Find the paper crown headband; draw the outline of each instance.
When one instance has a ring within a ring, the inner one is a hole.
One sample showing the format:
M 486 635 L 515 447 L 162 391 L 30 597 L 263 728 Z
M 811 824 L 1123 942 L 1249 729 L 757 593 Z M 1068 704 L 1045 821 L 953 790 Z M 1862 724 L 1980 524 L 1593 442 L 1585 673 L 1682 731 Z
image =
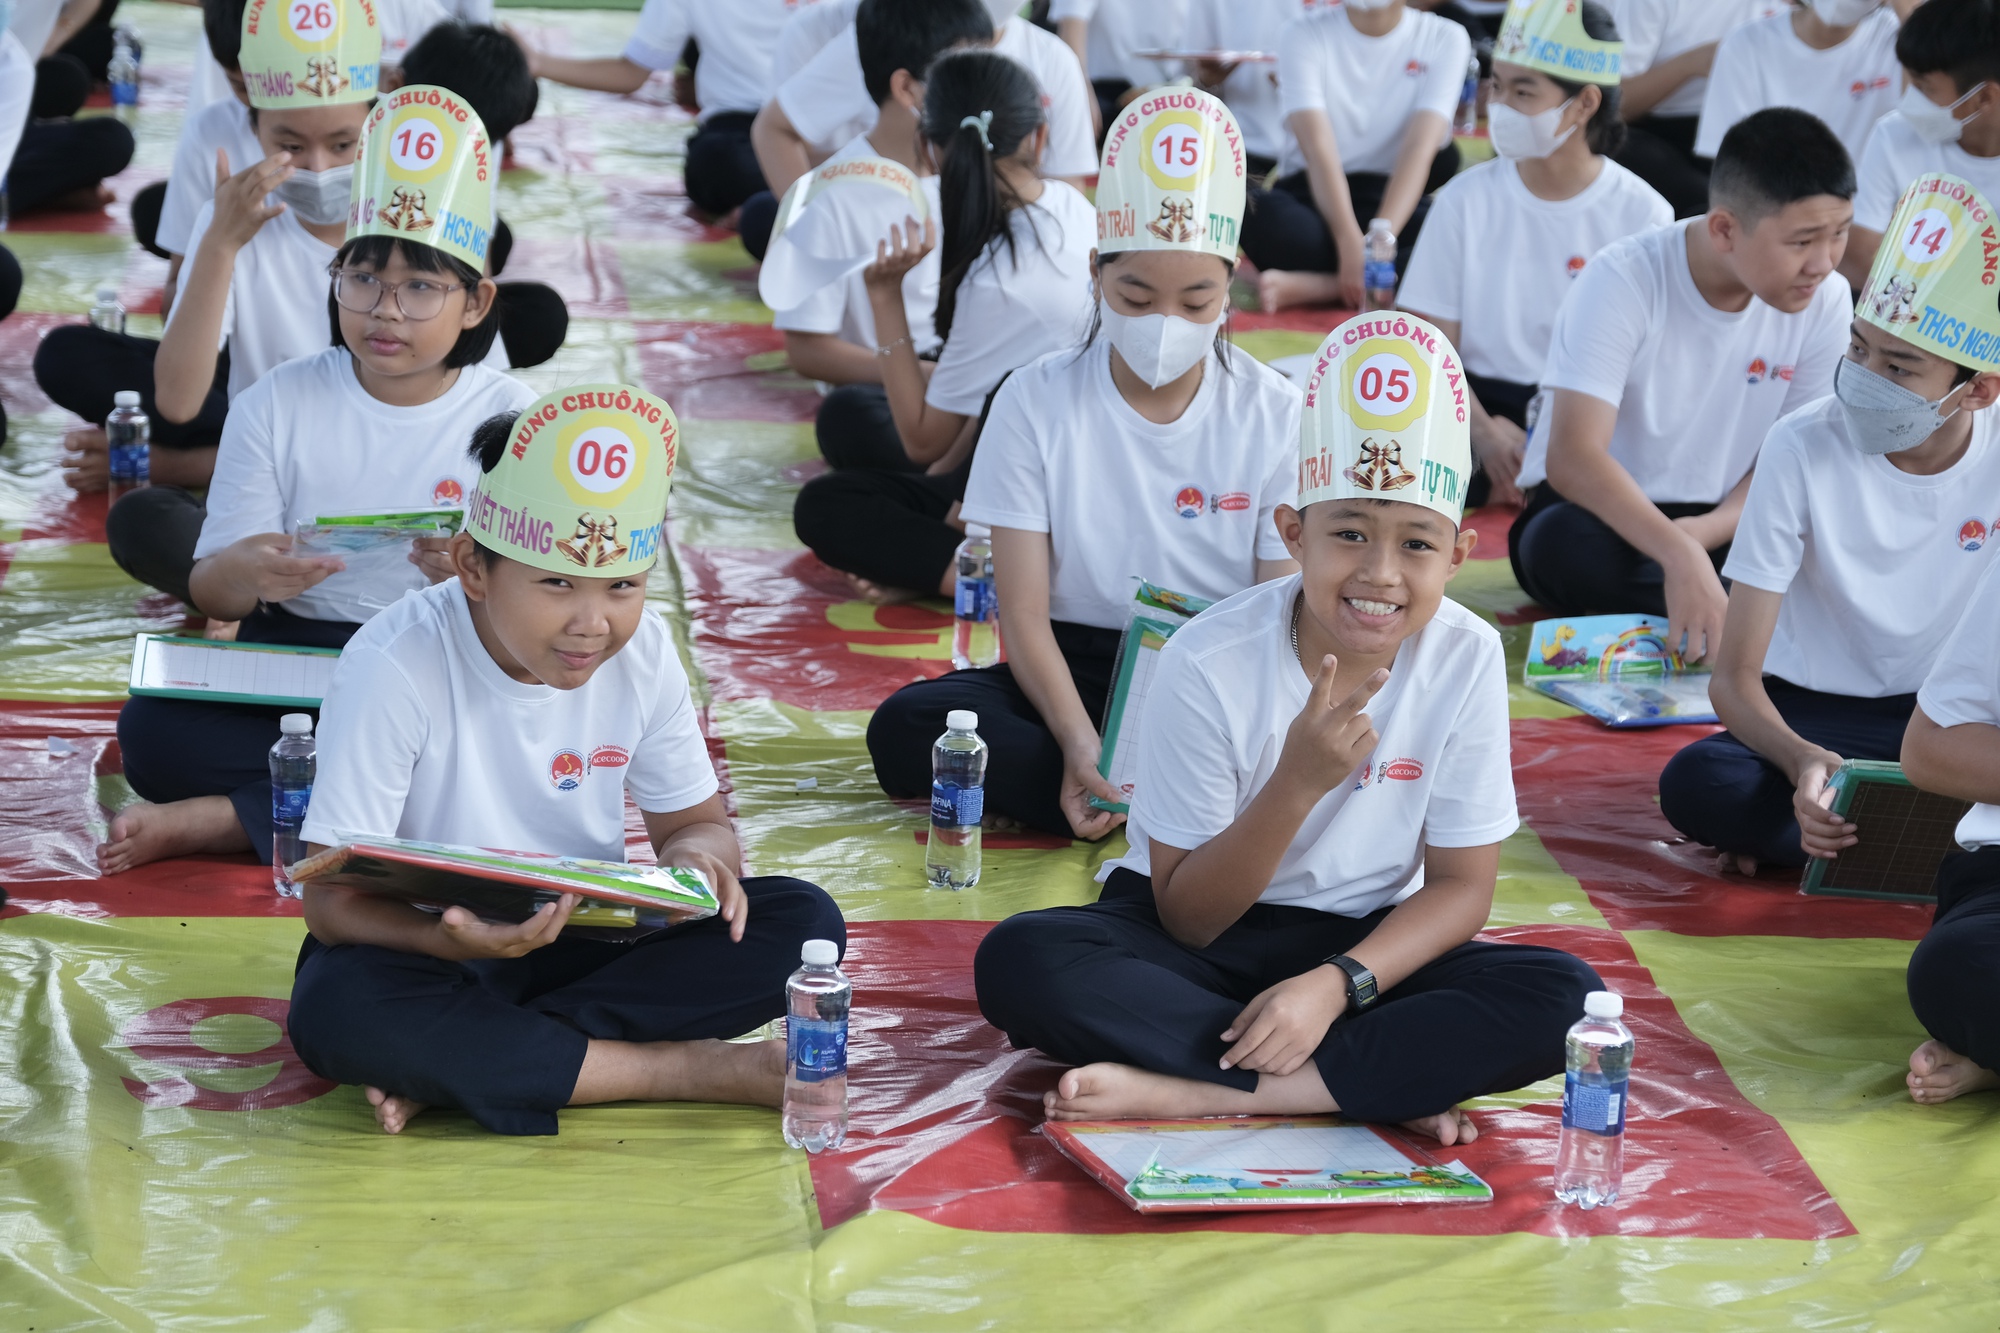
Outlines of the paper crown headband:
M 239 62 L 251 106 L 271 110 L 368 102 L 376 96 L 382 41 L 375 0 L 250 0 L 244 9 Z
M 430 85 L 409 85 L 381 100 L 364 124 L 346 239 L 377 235 L 422 243 L 452 255 L 478 270 L 485 264 L 495 217 L 494 176 L 497 166 L 482 122 L 459 96 Z
M 1307 382 L 1300 437 L 1299 507 L 1322 500 L 1360 498 L 1397 500 L 1430 508 L 1459 523 L 1472 466 L 1466 384 L 1456 350 L 1435 326 L 1403 313 L 1374 312 L 1352 319 L 1332 331 L 1322 344 Z
M 847 158 L 828 163 L 794 182 L 782 199 L 759 274 L 759 297 L 773 310 L 787 310 L 873 261 L 877 241 L 887 237 L 890 228 L 913 216 L 920 224 L 931 214 L 927 197 L 917 174 L 891 160 L 870 156 Z M 837 213 L 812 205 L 832 192 L 839 192 L 846 208 Z
M 1178 250 L 1211 253 L 1234 262 L 1246 197 L 1247 169 L 1241 131 L 1223 101 L 1193 88 L 1169 86 L 1136 99 L 1117 116 L 1106 134 L 1096 195 L 1099 254 L 1133 250 Z
M 666 508 L 677 451 L 678 424 L 666 401 L 628 386 L 599 383 L 547 394 L 518 416 L 500 461 L 481 477 L 466 511 L 464 529 L 489 549 L 541 570 L 606 578 L 628 577 L 651 569 L 661 549 Z
M 2000 369 L 2000 235 L 1991 203 L 1972 186 L 1959 178 L 1939 173 L 1920 177 L 1903 196 L 1868 276 L 1857 313 L 1862 320 L 1952 362 L 1981 371 Z
M 1582 25 L 1581 0 L 1510 0 L 1493 50 L 1492 59 L 1517 64 L 1569 81 L 1616 85 L 1621 81 L 1622 41 L 1592 38 Z

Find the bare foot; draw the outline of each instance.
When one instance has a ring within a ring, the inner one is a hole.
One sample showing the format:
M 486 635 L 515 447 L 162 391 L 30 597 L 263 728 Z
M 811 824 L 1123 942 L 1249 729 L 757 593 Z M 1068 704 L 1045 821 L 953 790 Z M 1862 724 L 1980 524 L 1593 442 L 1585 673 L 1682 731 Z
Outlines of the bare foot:
M 1311 305 L 1336 305 L 1339 301 L 1339 285 L 1336 275 L 1304 271 L 1267 270 L 1258 275 L 1258 297 L 1260 310 L 1265 313 L 1273 313 L 1289 308 Z
M 226 796 L 196 798 L 162 805 L 142 802 L 126 807 L 110 821 L 109 840 L 98 848 L 101 871 L 107 875 L 122 873 L 153 861 L 180 856 L 250 850 L 251 844 Z
M 1071 1069 L 1062 1075 L 1055 1090 L 1044 1095 L 1046 1117 L 1057 1121 L 1143 1118 L 1186 1118 L 1223 1113 L 1210 1108 L 1214 1098 L 1209 1091 L 1233 1092 L 1237 1090 L 1159 1074 L 1131 1066 L 1106 1062 Z M 1251 1094 L 1236 1094 L 1247 1101 Z
M 1478 1138 L 1478 1130 L 1470 1115 L 1462 1110 L 1456 1108 L 1442 1113 L 1404 1122 L 1401 1127 L 1434 1139 L 1443 1146 L 1469 1144 Z
M 1000 833 L 1018 832 L 1023 826 L 1017 819 L 995 812 L 987 811 L 982 816 L 981 823 L 984 831 Z
M 1968 1093 L 2000 1087 L 2000 1075 L 1953 1051 L 1943 1043 L 1933 1039 L 1922 1043 L 1911 1055 L 1909 1061 L 1910 1071 L 1906 1079 L 1913 1100 L 1922 1104 L 1939 1104 Z
M 1751 856 L 1721 852 L 1718 856 L 1718 871 L 1724 875 L 1737 875 L 1752 877 L 1758 875 L 1759 864 L 1755 858 Z
M 846 572 L 843 576 L 857 597 L 871 604 L 880 606 L 904 603 L 918 599 L 925 594 L 914 590 L 886 587 Z
M 373 1108 L 375 1117 L 379 1125 L 385 1132 L 393 1135 L 400 1133 L 415 1116 L 427 1108 L 427 1104 L 405 1097 L 389 1094 L 374 1086 L 364 1086 L 364 1095 Z

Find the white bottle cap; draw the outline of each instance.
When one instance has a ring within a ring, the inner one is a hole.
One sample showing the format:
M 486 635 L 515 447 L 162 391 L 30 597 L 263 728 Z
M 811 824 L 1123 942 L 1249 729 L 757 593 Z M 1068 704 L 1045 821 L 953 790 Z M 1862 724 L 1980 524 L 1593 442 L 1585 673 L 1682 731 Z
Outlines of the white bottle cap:
M 948 712 L 946 721 L 948 729 L 963 731 L 976 731 L 979 723 L 978 714 L 974 711 L 961 709 Z
M 1616 993 L 1605 991 L 1597 991 L 1587 994 L 1584 1007 L 1586 1015 L 1592 1018 L 1614 1020 L 1622 1017 L 1623 1007 L 1623 998 Z
M 95 299 L 100 303 L 112 303 L 118 299 L 119 290 L 116 286 L 105 285 L 97 287 Z
M 125 390 L 114 393 L 114 405 L 118 408 L 138 408 L 141 404 L 141 395 L 138 391 Z
M 838 962 L 839 956 L 838 946 L 832 941 L 823 939 L 814 939 L 803 942 L 801 957 L 803 963 L 812 966 L 833 966 Z
M 281 733 L 285 735 L 312 735 L 313 720 L 308 713 L 287 713 L 280 718 Z

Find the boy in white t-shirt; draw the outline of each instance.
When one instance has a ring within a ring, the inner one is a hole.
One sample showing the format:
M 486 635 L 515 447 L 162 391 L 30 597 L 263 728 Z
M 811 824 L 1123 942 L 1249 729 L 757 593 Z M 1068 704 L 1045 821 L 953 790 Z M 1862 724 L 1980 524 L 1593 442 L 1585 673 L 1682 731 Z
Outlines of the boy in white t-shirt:
M 1895 52 L 1899 23 L 1896 12 L 1880 0 L 1814 0 L 1734 29 L 1719 42 L 1701 109 L 1694 150 L 1699 157 L 1713 158 L 1726 131 L 1746 115 L 1769 106 L 1792 106 L 1812 112 L 1831 128 L 1853 159 L 1859 161 L 1874 125 L 1895 107 L 1902 82 Z
M 1709 694 L 1727 731 L 1682 749 L 1659 779 L 1661 812 L 1683 833 L 1720 851 L 1725 868 L 1753 874 L 1761 863 L 1797 867 L 1811 857 L 1832 857 L 1857 841 L 1853 826 L 1829 813 L 1827 783 L 1845 759 L 1895 760 L 1921 683 L 1991 558 L 1990 497 L 2000 496 L 2000 438 L 1984 410 L 2000 398 L 2000 331 L 1981 238 L 1999 222 L 1988 199 L 1954 177 L 1922 179 L 1904 198 L 1892 234 L 1915 233 L 1914 243 L 1885 245 L 1868 280 L 1835 381 L 1835 393 L 1778 421 L 1765 440 L 1724 573 L 1732 581 L 1726 627 Z
M 494 1133 L 555 1134 L 560 1107 L 621 1100 L 703 1100 L 777 1106 L 783 1088 L 784 1042 L 728 1043 L 784 1013 L 784 985 L 806 939 L 845 940 L 839 911 L 821 889 L 793 878 L 740 879 L 741 856 L 670 631 L 645 604 L 647 577 L 661 550 L 677 426 L 665 402 L 623 385 L 575 386 L 479 426 L 472 443 L 481 479 L 448 554 L 455 577 L 396 604 L 349 642 L 323 705 L 316 781 L 302 834 L 313 852 L 358 837 L 395 837 L 624 861 L 626 795 L 639 807 L 658 861 L 702 871 L 718 893 L 720 915 L 621 944 L 562 934 L 576 898 L 568 895 L 517 925 L 484 922 L 462 907 L 431 914 L 405 903 L 308 883 L 302 904 L 310 934 L 301 950 L 288 1026 L 303 1061 L 323 1078 L 363 1085 L 381 1128 L 395 1134 L 428 1105 L 457 1106 Z
M 1764 435 L 1780 415 L 1825 395 L 1846 339 L 1851 306 L 1845 284 L 1828 281 L 1844 247 L 1854 185 L 1851 164 L 1833 133 L 1807 112 L 1772 107 L 1744 119 L 1725 136 L 1714 170 L 1715 207 L 1705 217 L 1629 237 L 1601 251 L 1572 286 L 1557 317 L 1542 383 L 1549 402 L 1531 432 L 1520 480 L 1528 502 L 1509 533 L 1516 579 L 1531 598 L 1556 615 L 1640 612 L 1668 615 L 1672 640 L 1693 660 L 1711 656 L 1720 644 L 1727 601 L 1719 576 Z
M 1168 642 L 1144 710 L 1141 765 L 1128 828 L 1132 852 L 1109 867 L 1099 903 L 1015 915 L 985 937 L 973 964 L 981 1012 L 1014 1041 L 1074 1066 L 1044 1100 L 1052 1119 L 1141 1118 L 1339 1111 L 1356 1119 L 1405 1123 L 1450 1145 L 1477 1136 L 1459 1102 L 1543 1079 L 1562 1068 L 1564 1033 L 1599 980 L 1585 963 L 1553 949 L 1474 942 L 1490 914 L 1501 842 L 1518 827 L 1511 777 L 1506 669 L 1497 631 L 1443 596 L 1477 539 L 1457 526 L 1471 463 L 1462 378 L 1449 342 L 1420 319 L 1372 313 L 1329 334 L 1309 383 L 1301 430 L 1299 509 L 1280 508 L 1276 524 L 1303 572 L 1240 593 L 1206 610 Z
M 1907 83 L 1894 111 L 1878 121 L 1859 160 L 1854 229 L 1843 271 L 1857 291 L 1862 287 L 1890 218 L 1903 194 L 1922 174 L 1942 172 L 1970 182 L 1988 197 L 2000 197 L 2000 15 L 1988 0 L 1928 0 L 1909 15 L 1896 36 L 1895 53 Z

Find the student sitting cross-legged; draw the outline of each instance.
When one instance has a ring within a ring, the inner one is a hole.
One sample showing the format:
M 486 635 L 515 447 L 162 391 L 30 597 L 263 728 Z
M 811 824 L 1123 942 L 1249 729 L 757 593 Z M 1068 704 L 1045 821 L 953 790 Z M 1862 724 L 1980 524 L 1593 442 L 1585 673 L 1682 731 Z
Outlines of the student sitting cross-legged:
M 782 1014 L 785 982 L 806 939 L 846 939 L 839 910 L 820 888 L 788 877 L 740 880 L 741 859 L 670 631 L 645 605 L 647 577 L 660 552 L 677 427 L 667 404 L 634 388 L 578 385 L 480 425 L 472 442 L 481 479 L 448 554 L 456 577 L 403 600 L 362 629 L 345 650 L 323 706 L 317 777 L 303 833 L 314 850 L 367 834 L 624 861 L 626 795 L 638 805 L 659 861 L 703 871 L 717 892 L 722 913 L 622 944 L 564 936 L 573 895 L 517 925 L 489 924 L 459 906 L 439 913 L 345 889 L 304 885 L 306 925 L 290 1013 L 290 1034 L 304 1062 L 322 1077 L 365 1086 L 381 1127 L 394 1134 L 428 1104 L 459 1107 L 499 1134 L 555 1134 L 560 1107 L 620 1100 L 696 1100 L 778 1105 L 783 1082 L 783 1042 L 727 1043 Z
M 1053 1118 L 1166 1117 L 1339 1111 L 1358 1119 L 1406 1123 L 1451 1144 L 1476 1135 L 1459 1102 L 1542 1079 L 1563 1068 L 1564 1033 L 1599 980 L 1584 962 L 1554 949 L 1473 941 L 1491 911 L 1501 841 L 1518 827 L 1511 776 L 1506 670 L 1498 632 L 1443 595 L 1477 540 L 1457 526 L 1471 461 L 1461 371 L 1449 342 L 1425 322 L 1373 313 L 1329 334 L 1308 387 L 1300 448 L 1300 508 L 1280 508 L 1276 522 L 1302 573 L 1247 590 L 1205 611 L 1168 641 L 1142 718 L 1142 756 L 1128 830 L 1133 850 L 1110 868 L 1099 903 L 1015 915 L 988 934 L 974 960 L 980 1010 L 1015 1043 L 1073 1065 L 1045 1100 Z
M 1978 232 L 1991 224 L 1992 204 L 1965 181 L 1928 175 L 1907 193 L 1867 283 L 1831 395 L 1779 420 L 1764 443 L 1724 574 L 1734 582 L 1710 696 L 1727 730 L 1679 751 L 1660 776 L 1661 812 L 1682 833 L 1721 852 L 1725 865 L 1752 874 L 1760 863 L 1800 867 L 1810 856 L 1831 857 L 1857 840 L 1854 827 L 1828 812 L 1826 783 L 1844 759 L 1895 760 L 1921 684 L 1968 597 L 1992 561 L 1991 496 L 2000 495 L 2000 439 L 1986 410 L 2000 396 L 2000 328 Z

